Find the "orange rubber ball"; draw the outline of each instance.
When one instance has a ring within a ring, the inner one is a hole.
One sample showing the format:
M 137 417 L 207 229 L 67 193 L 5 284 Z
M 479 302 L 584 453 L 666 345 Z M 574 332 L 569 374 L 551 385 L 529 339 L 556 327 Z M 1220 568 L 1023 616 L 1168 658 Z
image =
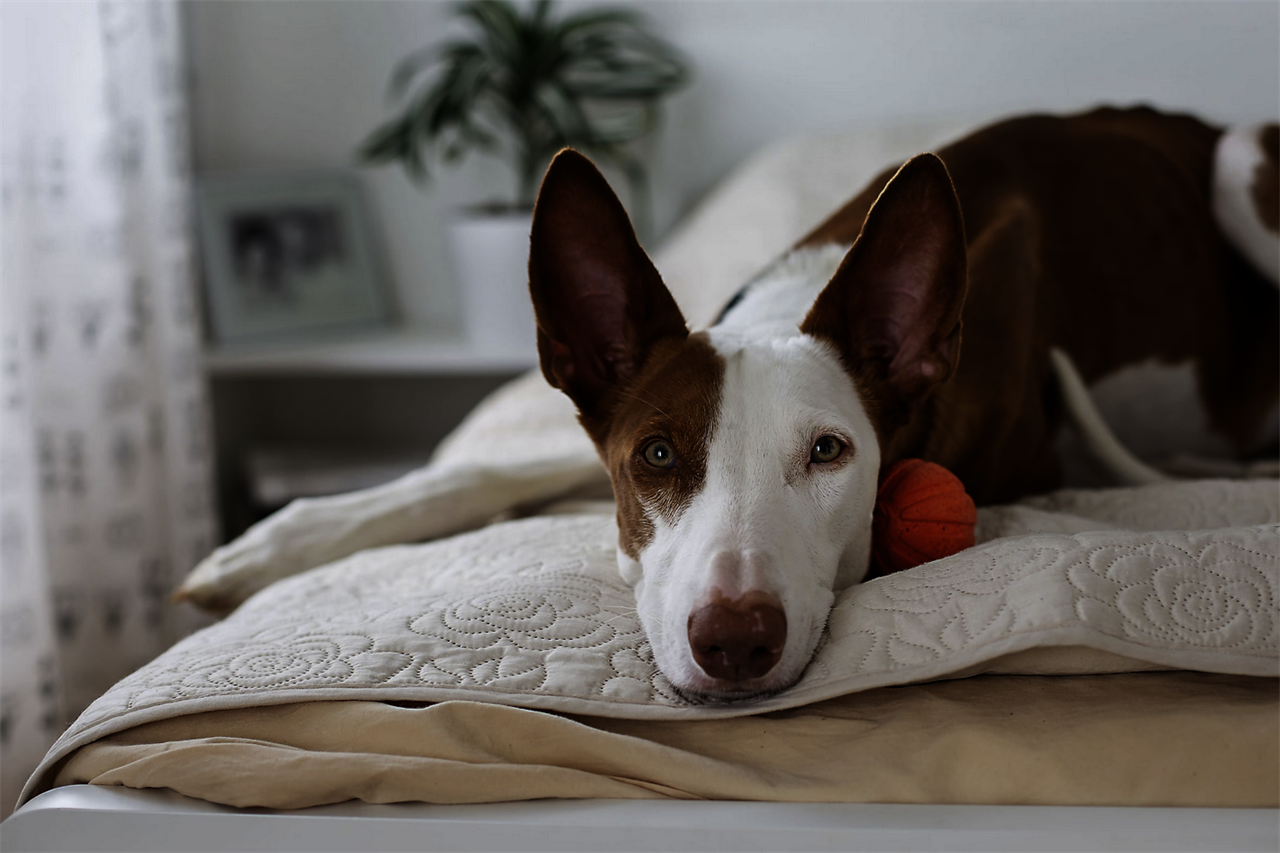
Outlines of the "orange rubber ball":
M 975 544 L 976 507 L 959 479 L 944 467 L 918 458 L 898 461 L 885 472 L 879 488 L 873 515 L 872 558 L 870 577 L 877 577 L 906 569 L 954 554 Z

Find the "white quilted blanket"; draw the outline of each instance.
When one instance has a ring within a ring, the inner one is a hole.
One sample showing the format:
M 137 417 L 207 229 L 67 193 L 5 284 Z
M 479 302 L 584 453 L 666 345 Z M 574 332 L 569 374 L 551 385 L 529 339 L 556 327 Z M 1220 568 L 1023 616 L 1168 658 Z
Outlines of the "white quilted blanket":
M 796 686 L 752 702 L 710 702 L 678 694 L 656 669 L 636 617 L 631 592 L 617 577 L 615 558 L 616 531 L 608 512 L 584 512 L 507 522 L 439 542 L 374 549 L 282 581 L 253 597 L 227 619 L 182 642 L 105 693 L 59 740 L 38 773 L 85 742 L 153 720 L 217 709 L 339 699 L 439 701 L 462 698 L 574 713 L 631 718 L 725 717 L 783 709 L 862 689 L 983 672 L 1091 672 L 1171 667 L 1260 676 L 1280 676 L 1276 611 L 1280 583 L 1280 496 L 1275 483 L 1216 482 L 1119 490 L 1062 492 L 1017 506 L 981 511 L 982 536 L 1001 536 L 955 556 L 851 588 L 839 595 L 817 655 Z M 1086 532 L 1006 535 L 1045 527 Z

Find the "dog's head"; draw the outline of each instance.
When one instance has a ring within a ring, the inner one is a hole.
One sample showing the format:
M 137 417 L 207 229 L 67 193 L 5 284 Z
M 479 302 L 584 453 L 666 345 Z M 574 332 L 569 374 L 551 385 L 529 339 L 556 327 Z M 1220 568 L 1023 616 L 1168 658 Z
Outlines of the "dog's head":
M 620 569 L 636 593 L 638 611 L 661 670 L 677 688 L 704 695 L 740 696 L 784 688 L 797 679 L 816 648 L 836 592 L 866 575 L 881 446 L 909 419 L 915 406 L 954 370 L 959 348 L 959 317 L 965 289 L 965 245 L 959 209 L 946 169 L 932 154 L 915 158 L 887 185 L 848 252 L 827 247 L 799 267 L 822 275 L 818 297 L 782 325 L 764 304 L 757 323 L 729 323 L 694 334 L 636 238 L 624 210 L 594 165 L 571 150 L 555 159 L 542 184 L 533 222 L 529 270 L 542 370 L 548 381 L 571 397 L 610 472 L 617 504 Z M 781 294 L 790 284 L 771 283 Z

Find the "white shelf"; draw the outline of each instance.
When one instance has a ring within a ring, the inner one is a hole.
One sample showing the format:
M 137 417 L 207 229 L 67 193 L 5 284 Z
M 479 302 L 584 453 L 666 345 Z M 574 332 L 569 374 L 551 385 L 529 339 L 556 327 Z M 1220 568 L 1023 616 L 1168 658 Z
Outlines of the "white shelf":
M 204 357 L 205 372 L 213 376 L 288 374 L 333 374 L 470 375 L 520 372 L 537 366 L 536 353 L 515 351 L 499 352 L 476 350 L 460 338 L 443 336 L 420 330 L 408 329 L 337 341 L 206 350 Z

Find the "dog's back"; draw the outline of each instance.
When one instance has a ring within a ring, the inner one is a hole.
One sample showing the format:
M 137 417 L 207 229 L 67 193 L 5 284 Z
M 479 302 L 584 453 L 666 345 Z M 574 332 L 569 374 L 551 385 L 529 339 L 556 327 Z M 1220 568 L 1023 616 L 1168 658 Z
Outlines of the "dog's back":
M 994 125 L 940 150 L 960 202 L 967 234 L 969 282 L 963 317 L 963 353 L 955 374 L 883 446 L 884 460 L 923 456 L 953 469 L 980 503 L 998 502 L 1056 487 L 1060 478 L 1052 441 L 1062 406 L 1047 354 L 1053 345 L 1067 351 L 1090 383 L 1123 367 L 1154 359 L 1167 364 L 1194 363 L 1200 401 L 1211 427 L 1242 453 L 1258 438 L 1280 390 L 1280 292 L 1230 244 L 1213 216 L 1214 159 L 1223 132 L 1187 116 L 1167 115 L 1145 109 L 1104 109 L 1073 117 L 1028 116 Z M 799 244 L 852 243 L 892 171 L 886 173 Z

